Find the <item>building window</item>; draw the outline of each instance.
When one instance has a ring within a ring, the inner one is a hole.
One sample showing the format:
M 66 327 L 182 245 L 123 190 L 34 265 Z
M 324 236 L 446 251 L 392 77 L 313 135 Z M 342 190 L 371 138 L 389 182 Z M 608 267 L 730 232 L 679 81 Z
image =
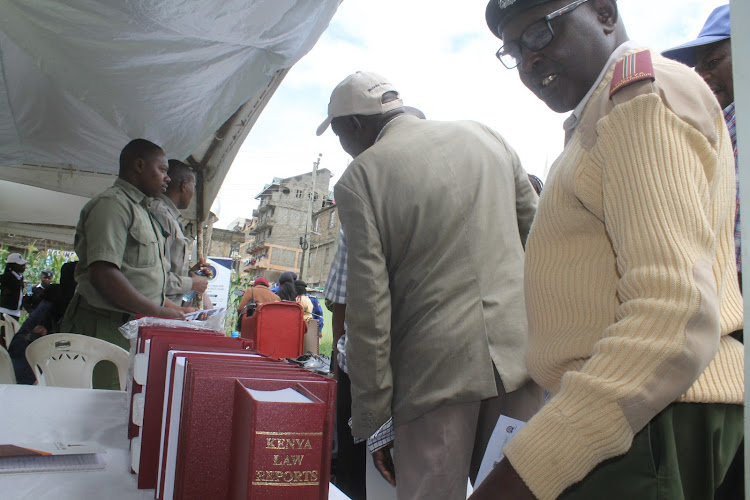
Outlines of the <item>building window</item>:
M 336 211 L 332 211 L 329 224 L 329 229 L 330 229 L 334 228 L 336 215 Z
M 267 237 L 270 237 L 272 233 L 272 228 L 269 228 L 267 233 Z
M 314 231 L 317 232 L 318 232 L 319 227 L 319 223 L 320 219 L 319 218 L 315 220 Z
M 303 191 L 299 189 L 297 189 L 295 193 L 295 197 L 298 198 L 302 198 L 303 196 Z

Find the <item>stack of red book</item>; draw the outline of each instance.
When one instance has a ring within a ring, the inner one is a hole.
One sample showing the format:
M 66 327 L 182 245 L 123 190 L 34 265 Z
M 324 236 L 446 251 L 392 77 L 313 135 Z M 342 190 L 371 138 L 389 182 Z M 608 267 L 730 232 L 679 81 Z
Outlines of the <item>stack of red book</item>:
M 334 417 L 335 382 L 294 365 L 268 358 L 248 349 L 251 345 L 247 340 L 191 331 L 154 331 L 146 328 L 139 336 L 139 352 L 148 356 L 136 362 L 134 377 L 145 381 L 141 426 L 134 426 L 138 434 L 132 442 L 133 471 L 138 473 L 138 488 L 156 488 L 156 499 L 256 498 L 327 499 Z M 133 417 L 138 417 L 138 405 L 134 396 Z

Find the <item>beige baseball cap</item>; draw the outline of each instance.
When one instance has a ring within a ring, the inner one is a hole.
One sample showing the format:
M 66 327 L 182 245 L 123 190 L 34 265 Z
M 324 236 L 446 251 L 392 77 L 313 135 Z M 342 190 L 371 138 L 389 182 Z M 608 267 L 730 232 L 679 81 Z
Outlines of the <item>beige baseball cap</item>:
M 375 73 L 359 71 L 349 76 L 336 86 L 332 93 L 328 108 L 328 115 L 318 128 L 316 132 L 318 136 L 322 135 L 331 123 L 334 118 L 342 116 L 357 115 L 375 115 L 384 113 L 404 106 L 401 98 L 382 104 L 382 96 L 387 92 L 398 92 L 387 79 Z

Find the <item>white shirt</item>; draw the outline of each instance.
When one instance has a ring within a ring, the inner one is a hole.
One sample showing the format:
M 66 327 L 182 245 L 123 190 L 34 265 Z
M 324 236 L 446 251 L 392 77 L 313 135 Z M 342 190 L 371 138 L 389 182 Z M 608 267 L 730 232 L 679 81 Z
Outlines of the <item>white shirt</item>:
M 642 47 L 643 45 L 631 40 L 629 40 L 617 47 L 612 53 L 604 66 L 597 79 L 582 100 L 576 107 L 568 118 L 563 122 L 563 127 L 566 133 L 566 136 L 570 136 L 577 126 L 584 109 L 595 91 L 599 86 L 609 68 L 629 51 Z

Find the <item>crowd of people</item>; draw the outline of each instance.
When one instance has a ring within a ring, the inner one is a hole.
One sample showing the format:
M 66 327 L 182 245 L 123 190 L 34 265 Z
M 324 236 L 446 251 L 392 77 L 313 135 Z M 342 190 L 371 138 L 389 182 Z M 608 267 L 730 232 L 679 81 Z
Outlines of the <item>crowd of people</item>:
M 325 291 L 333 313 L 334 345 L 338 344 L 339 462 L 335 482 L 353 498 L 365 498 L 364 462 L 367 454 L 401 499 L 465 498 L 467 477 L 473 482 L 499 414 L 528 421 L 503 449 L 504 457 L 474 492 L 472 498 L 659 498 L 680 499 L 743 498 L 742 457 L 744 387 L 739 209 L 728 5 L 714 10 L 697 39 L 661 55 L 629 39 L 615 0 L 490 0 L 486 10 L 487 27 L 504 43 L 496 55 L 507 69 L 517 70 L 523 84 L 554 111 L 571 113 L 565 124 L 565 147 L 542 186 L 526 174 L 510 144 L 490 128 L 475 122 L 434 122 L 409 116 L 397 86 L 377 73 L 356 72 L 333 89 L 326 119 L 317 130 L 319 136 L 330 126 L 353 159 L 334 189 L 342 230 Z

